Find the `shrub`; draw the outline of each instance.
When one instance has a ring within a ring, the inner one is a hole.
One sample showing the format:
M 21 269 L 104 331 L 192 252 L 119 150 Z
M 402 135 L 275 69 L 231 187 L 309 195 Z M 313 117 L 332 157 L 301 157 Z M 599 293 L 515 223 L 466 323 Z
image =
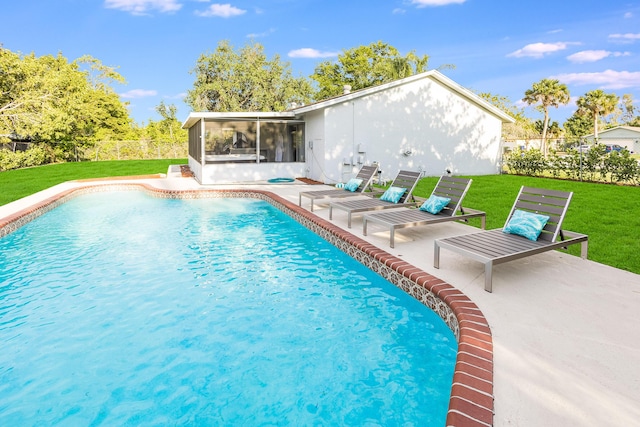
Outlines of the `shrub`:
M 622 152 L 613 151 L 604 157 L 602 170 L 610 176 L 610 182 L 630 182 L 637 183 L 640 176 L 640 167 L 636 159 L 632 158 L 627 150 L 623 150 Z
M 640 166 L 637 159 L 633 158 L 627 150 L 616 152 L 607 153 L 604 145 L 596 144 L 587 152 L 581 153 L 574 149 L 569 149 L 566 155 L 560 155 L 554 151 L 546 160 L 540 151 L 535 149 L 526 151 L 518 149 L 505 156 L 505 163 L 510 173 L 522 175 L 537 176 L 544 174 L 550 175 L 556 178 L 566 178 L 576 180 L 584 180 L 596 182 L 603 182 L 637 184 L 640 182 Z
M 0 150 L 0 171 L 23 168 L 24 167 L 29 167 L 38 166 L 49 162 L 49 157 L 43 146 L 33 145 L 30 148 L 24 151 L 18 151 Z
M 540 174 L 547 169 L 547 164 L 543 155 L 539 149 L 526 150 L 516 149 L 508 154 L 506 158 L 506 165 L 510 171 L 512 171 L 516 174 L 536 176 Z

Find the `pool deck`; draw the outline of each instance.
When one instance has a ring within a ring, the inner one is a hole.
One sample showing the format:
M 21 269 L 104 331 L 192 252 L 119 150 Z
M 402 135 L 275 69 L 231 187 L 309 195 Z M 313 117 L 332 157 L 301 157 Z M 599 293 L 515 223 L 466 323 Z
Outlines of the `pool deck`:
M 493 275 L 493 293 L 484 292 L 484 270 L 481 264 L 445 250 L 441 250 L 440 269 L 433 268 L 433 239 L 466 233 L 477 229 L 458 223 L 447 223 L 401 230 L 396 233 L 396 248 L 389 248 L 388 231 L 373 223 L 369 224 L 368 236 L 363 236 L 361 217 L 354 217 L 353 228 L 347 229 L 346 213 L 336 211 L 332 223 L 391 254 L 445 281 L 463 292 L 481 309 L 491 328 L 493 340 L 494 425 L 499 427 L 514 426 L 574 426 L 578 427 L 623 426 L 640 426 L 640 298 L 640 276 L 591 261 L 559 252 L 549 252 L 496 266 Z M 170 176 L 166 178 L 112 181 L 116 183 L 142 182 L 163 190 L 234 189 L 254 189 L 272 192 L 297 205 L 299 192 L 328 188 L 323 186 L 310 186 L 300 182 L 273 184 L 264 183 L 215 186 L 199 186 L 194 179 Z M 0 207 L 0 220 L 30 207 L 66 190 L 97 183 L 89 181 L 64 183 L 20 200 Z M 328 221 L 328 206 L 317 202 L 313 213 Z M 308 210 L 308 200 L 303 198 L 303 207 Z

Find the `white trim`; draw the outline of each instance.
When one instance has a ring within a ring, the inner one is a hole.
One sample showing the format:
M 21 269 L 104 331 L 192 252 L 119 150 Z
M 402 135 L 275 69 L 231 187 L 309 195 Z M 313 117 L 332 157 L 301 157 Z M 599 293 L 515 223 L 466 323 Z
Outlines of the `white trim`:
M 186 120 L 182 124 L 182 129 L 188 129 L 200 119 L 252 119 L 256 120 L 263 119 L 279 118 L 284 119 L 293 119 L 297 116 L 292 112 L 286 111 L 284 112 L 191 112 Z

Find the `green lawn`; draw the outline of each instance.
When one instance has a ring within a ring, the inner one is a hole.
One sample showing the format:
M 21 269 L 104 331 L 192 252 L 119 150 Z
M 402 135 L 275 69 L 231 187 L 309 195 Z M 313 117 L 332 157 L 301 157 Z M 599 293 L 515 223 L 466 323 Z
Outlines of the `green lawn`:
M 473 182 L 465 199 L 465 206 L 487 212 L 487 229 L 502 227 L 521 185 L 575 192 L 564 224 L 565 229 L 589 235 L 589 259 L 618 268 L 640 274 L 640 187 L 633 187 L 509 175 L 493 175 L 489 176 L 473 176 Z M 41 167 L 0 172 L 0 206 L 65 181 L 80 179 L 165 173 L 171 164 L 186 164 L 186 159 L 163 160 L 115 161 L 56 164 Z M 416 196 L 428 197 L 437 182 L 438 177 L 427 177 L 420 181 L 415 191 Z M 568 250 L 575 255 L 579 255 L 579 244 Z M 479 220 L 472 221 L 472 225 L 479 226 Z
M 53 186 L 66 181 L 82 179 L 166 173 L 171 164 L 187 164 L 187 159 L 162 159 L 158 160 L 101 161 L 97 162 L 62 163 L 30 168 L 12 170 L 0 172 L 0 206 Z

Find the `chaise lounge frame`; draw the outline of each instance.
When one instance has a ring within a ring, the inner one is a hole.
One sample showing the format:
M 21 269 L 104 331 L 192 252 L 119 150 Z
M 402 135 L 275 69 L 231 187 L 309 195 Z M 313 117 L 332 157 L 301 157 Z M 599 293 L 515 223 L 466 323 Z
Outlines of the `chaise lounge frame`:
M 317 200 L 337 198 L 343 198 L 362 195 L 367 188 L 370 187 L 373 179 L 378 170 L 377 164 L 372 166 L 362 166 L 355 178 L 362 179 L 362 182 L 356 191 L 352 192 L 344 189 L 338 189 L 322 190 L 299 192 L 299 206 L 302 206 L 302 197 L 309 198 L 311 202 L 310 211 L 314 212 L 314 202 Z
M 391 249 L 395 247 L 395 230 L 453 221 L 462 221 L 467 222 L 471 218 L 481 218 L 481 228 L 485 230 L 486 218 L 486 213 L 481 211 L 462 207 L 462 202 L 472 182 L 472 179 L 454 177 L 445 175 L 440 177 L 431 195 L 450 198 L 449 204 L 438 214 L 434 214 L 418 209 L 400 209 L 391 211 L 368 214 L 363 217 L 363 234 L 367 235 L 368 222 L 376 223 L 389 228 L 390 244 Z
M 550 216 L 550 218 L 536 242 L 521 236 L 504 233 L 502 228 L 442 239 L 434 240 L 434 267 L 439 268 L 441 248 L 447 249 L 483 263 L 485 267 L 485 291 L 492 292 L 492 274 L 494 265 L 526 257 L 548 251 L 562 248 L 566 249 L 570 245 L 581 244 L 581 258 L 586 259 L 588 250 L 588 235 L 562 230 L 562 224 L 572 197 L 573 193 L 554 190 L 541 189 L 522 186 L 517 198 L 505 223 L 505 227 L 515 210 L 519 209 Z
M 421 176 L 420 172 L 401 170 L 390 186 L 406 188 L 407 190 L 397 203 L 389 202 L 375 198 L 334 202 L 330 203 L 329 210 L 329 219 L 332 220 L 333 213 L 333 209 L 339 209 L 347 212 L 348 218 L 348 228 L 351 228 L 352 216 L 362 212 L 402 207 L 413 206 L 417 205 L 413 196 L 413 191 Z M 406 202 L 411 198 L 413 202 Z

